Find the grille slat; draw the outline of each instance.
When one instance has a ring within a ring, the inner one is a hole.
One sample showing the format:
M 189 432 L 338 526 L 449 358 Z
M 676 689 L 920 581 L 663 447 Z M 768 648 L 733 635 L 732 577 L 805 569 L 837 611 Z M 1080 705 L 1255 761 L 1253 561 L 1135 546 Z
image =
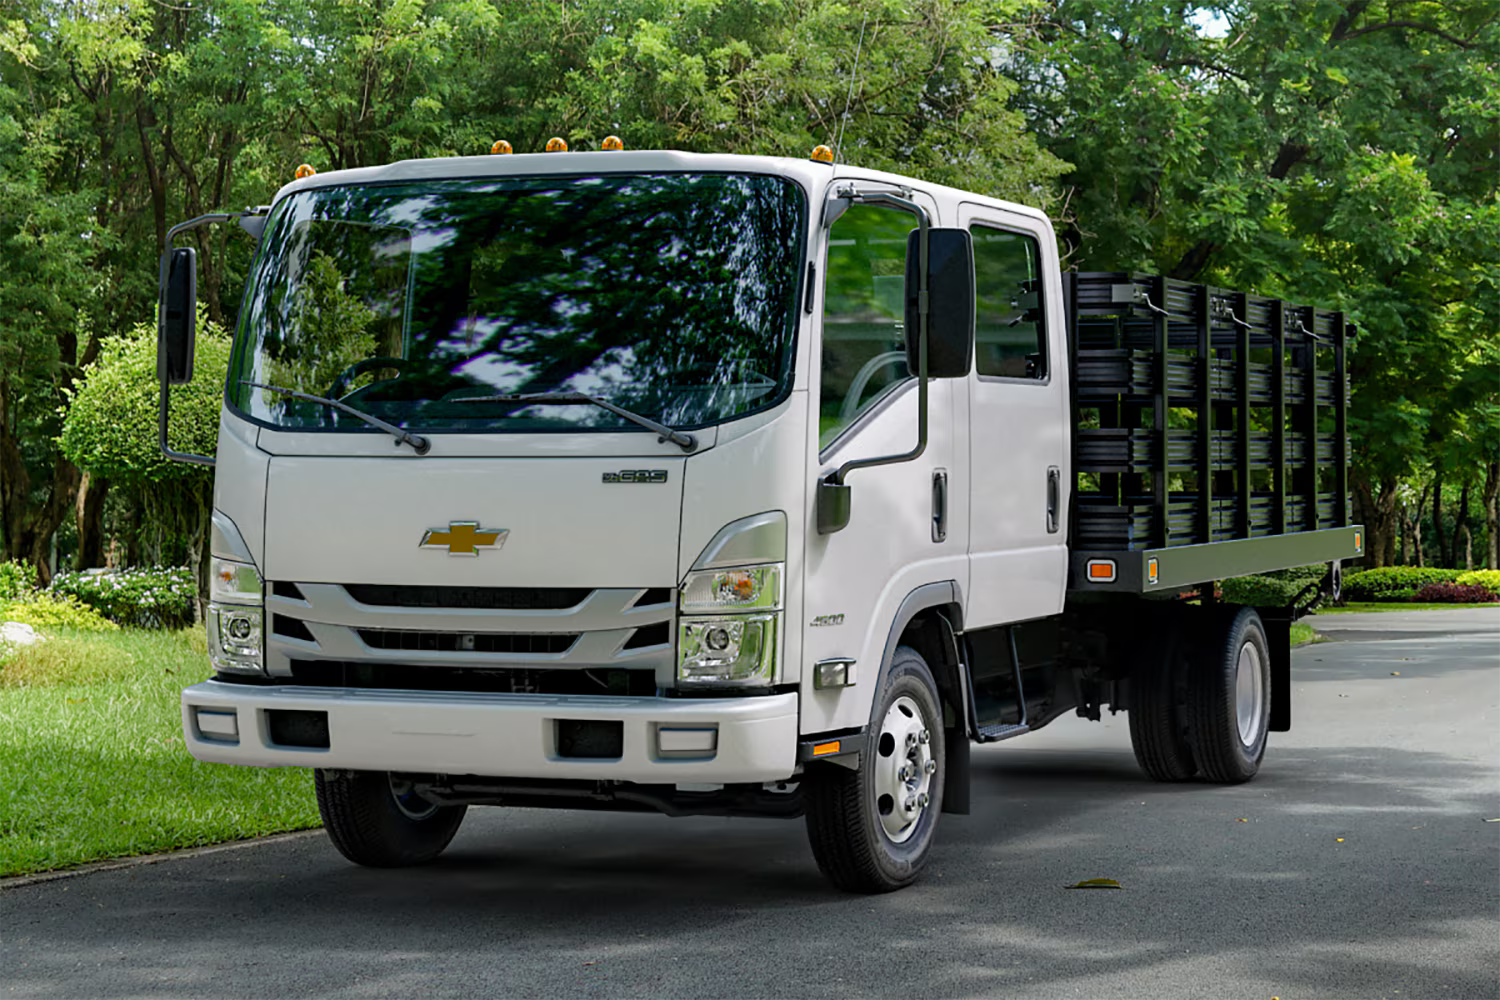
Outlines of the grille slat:
M 344 584 L 344 589 L 354 601 L 365 606 L 473 610 L 565 610 L 581 604 L 593 591 L 587 588 L 516 588 L 351 584 Z
M 489 667 L 461 667 L 356 661 L 290 659 L 290 676 L 274 678 L 276 684 L 360 689 L 537 694 L 565 694 L 632 697 L 652 696 L 656 693 L 655 673 L 648 669 L 598 668 L 585 670 Z
M 385 650 L 514 654 L 565 654 L 579 638 L 579 633 L 469 633 L 446 631 L 358 629 L 357 633 L 362 641 L 371 648 Z

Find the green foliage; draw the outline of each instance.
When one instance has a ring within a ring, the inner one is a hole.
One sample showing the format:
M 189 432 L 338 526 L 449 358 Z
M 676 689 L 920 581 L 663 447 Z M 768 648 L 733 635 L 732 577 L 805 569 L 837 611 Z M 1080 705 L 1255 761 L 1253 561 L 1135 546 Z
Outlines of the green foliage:
M 181 628 L 193 623 L 197 588 L 191 569 L 180 568 L 139 568 L 108 572 L 61 573 L 52 581 L 51 591 L 87 605 L 112 622 L 138 628 Z
M 1456 581 L 1461 571 L 1433 568 L 1405 567 L 1384 567 L 1347 574 L 1343 586 L 1344 599 L 1348 601 L 1401 601 L 1411 599 L 1423 585 Z
M 1500 593 L 1500 570 L 1475 570 L 1460 574 L 1454 582 L 1460 585 L 1478 585 L 1496 593 Z
M 1327 573 L 1327 567 L 1321 564 L 1279 571 L 1267 574 L 1228 579 L 1221 583 L 1222 599 L 1228 603 L 1264 607 L 1284 607 L 1290 605 L 1308 585 L 1318 583 Z
M 0 563 L 0 602 L 16 599 L 26 594 L 34 587 L 36 575 L 35 568 L 27 563 L 13 560 Z
M 140 324 L 129 336 L 105 339 L 96 362 L 86 367 L 64 422 L 60 443 L 64 454 L 83 470 L 127 484 L 160 484 L 183 480 L 209 481 L 212 471 L 167 460 L 159 450 L 157 422 L 159 383 L 157 378 L 155 329 Z M 197 338 L 194 376 L 189 384 L 172 388 L 169 425 L 172 445 L 179 450 L 214 454 L 230 346 L 229 334 L 213 323 L 201 323 Z
M 17 600 L 0 603 L 0 620 L 17 622 L 44 629 L 63 627 L 89 631 L 108 631 L 118 629 L 118 625 L 104 617 L 99 611 L 72 595 L 35 592 Z

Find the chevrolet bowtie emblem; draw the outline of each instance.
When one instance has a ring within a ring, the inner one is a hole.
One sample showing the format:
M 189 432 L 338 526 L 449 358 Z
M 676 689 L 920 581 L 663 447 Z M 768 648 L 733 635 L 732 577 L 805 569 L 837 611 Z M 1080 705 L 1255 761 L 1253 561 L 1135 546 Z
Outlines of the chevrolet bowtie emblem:
M 476 521 L 451 521 L 448 529 L 427 529 L 419 547 L 447 548 L 449 555 L 477 556 L 481 547 L 502 548 L 508 537 L 509 529 L 481 529 Z

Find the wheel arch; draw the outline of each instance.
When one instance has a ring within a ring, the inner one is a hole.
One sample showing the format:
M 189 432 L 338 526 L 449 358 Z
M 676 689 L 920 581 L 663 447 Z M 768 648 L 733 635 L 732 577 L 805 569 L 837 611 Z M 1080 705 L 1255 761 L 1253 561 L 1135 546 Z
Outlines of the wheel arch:
M 962 588 L 955 580 L 926 584 L 913 590 L 901 603 L 892 621 L 876 680 L 876 691 L 881 689 L 899 646 L 909 646 L 921 654 L 933 675 L 944 714 L 946 765 L 943 812 L 968 814 L 970 777 L 969 756 L 968 686 L 959 638 L 963 630 L 963 610 Z

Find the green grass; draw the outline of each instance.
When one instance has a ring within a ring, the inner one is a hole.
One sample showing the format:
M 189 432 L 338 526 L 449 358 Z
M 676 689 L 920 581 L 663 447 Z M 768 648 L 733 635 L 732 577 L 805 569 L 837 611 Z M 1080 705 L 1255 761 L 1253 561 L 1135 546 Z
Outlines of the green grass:
M 1426 603 L 1400 602 L 1350 602 L 1343 606 L 1324 605 L 1319 607 L 1317 614 L 1354 613 L 1454 610 L 1469 608 L 1487 608 L 1500 607 L 1500 604 Z
M 1316 638 L 1316 633 L 1312 626 L 1294 622 L 1290 627 L 1290 643 L 1294 646 L 1311 642 Z
M 182 742 L 179 703 L 180 689 L 210 675 L 202 633 L 196 629 L 173 633 L 128 630 L 104 634 L 48 628 L 48 641 L 13 651 L 0 662 L 0 876 L 45 871 L 98 860 L 163 851 L 316 826 L 319 821 L 310 775 L 303 769 L 261 769 L 201 763 L 191 758 Z

